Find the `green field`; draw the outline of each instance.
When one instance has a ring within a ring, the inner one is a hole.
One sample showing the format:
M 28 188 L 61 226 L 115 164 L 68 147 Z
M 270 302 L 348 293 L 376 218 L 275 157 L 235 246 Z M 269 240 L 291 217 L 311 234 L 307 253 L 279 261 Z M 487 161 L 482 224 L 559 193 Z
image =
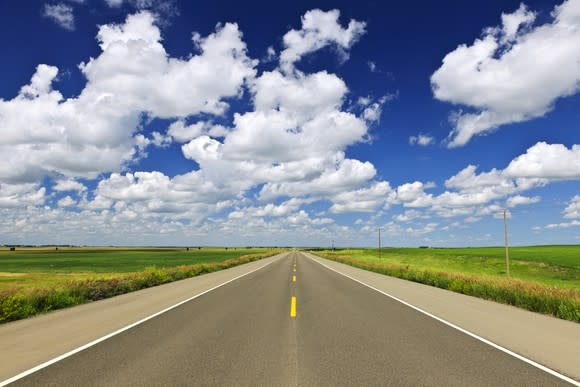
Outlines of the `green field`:
M 0 251 L 0 323 L 19 319 L 54 310 L 114 296 L 239 265 L 274 255 L 281 250 L 260 248 L 251 249 L 233 248 L 139 248 L 53 248 L 16 248 L 15 252 L 5 248 Z
M 580 322 L 580 245 L 564 245 L 560 246 L 534 246 L 510 248 L 510 277 L 506 274 L 505 250 L 499 247 L 465 248 L 382 248 L 380 258 L 378 249 L 357 249 L 319 250 L 313 252 L 323 257 L 364 269 L 469 295 L 504 303 L 574 321 Z
M 103 248 L 99 247 L 75 248 L 49 248 L 17 248 L 14 252 L 6 248 L 0 249 L 0 289 L 48 286 L 52 286 L 75 279 L 100 278 L 118 278 L 122 273 L 139 272 L 151 267 L 162 268 L 169 268 L 178 266 L 217 262 L 246 255 L 266 252 L 266 249 L 222 248 L 192 248 L 188 251 L 184 248 Z
M 112 272 L 121 273 L 139 271 L 151 266 L 162 267 L 170 267 L 200 263 L 214 262 L 243 255 L 262 252 L 267 249 L 219 248 L 192 248 L 188 251 L 184 248 L 92 248 L 65 248 L 59 247 L 58 251 L 54 248 L 17 248 L 14 252 L 6 248 L 0 250 L 0 272 L 23 273 L 84 273 L 88 272 L 99 273 L 105 273 Z
M 490 277 L 504 278 L 506 274 L 505 251 L 503 247 L 482 247 L 478 248 L 382 248 L 380 261 L 396 264 L 407 265 L 414 268 L 441 271 L 467 273 Z M 553 246 L 539 246 L 513 247 L 509 249 L 511 277 L 524 280 L 537 282 L 551 286 L 580 288 L 580 245 L 557 245 Z M 354 249 L 348 250 L 324 251 L 333 255 L 346 255 L 366 261 L 377 261 L 379 257 L 378 249 Z

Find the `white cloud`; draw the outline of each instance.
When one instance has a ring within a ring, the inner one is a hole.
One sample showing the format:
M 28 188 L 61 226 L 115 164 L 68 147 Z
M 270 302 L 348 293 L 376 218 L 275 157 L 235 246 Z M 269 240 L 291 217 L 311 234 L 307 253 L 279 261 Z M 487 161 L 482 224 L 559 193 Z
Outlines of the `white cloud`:
M 513 177 L 537 178 L 548 179 L 580 179 L 580 145 L 574 145 L 569 149 L 565 146 L 561 144 L 548 144 L 544 142 L 539 142 L 528 149 L 525 154 L 519 156 L 512 161 L 505 170 L 505 175 Z
M 83 184 L 73 179 L 63 179 L 56 181 L 56 182 L 52 189 L 55 191 L 61 192 L 72 191 L 83 192 L 87 190 L 87 187 Z
M 577 226 L 580 226 L 580 221 L 578 220 L 573 220 L 570 222 L 565 222 L 553 224 L 548 224 L 546 227 L 546 229 L 564 229 Z
M 105 1 L 109 7 L 119 7 L 123 4 L 124 0 L 105 0 Z
M 372 212 L 375 211 L 386 204 L 387 199 L 392 190 L 388 182 L 376 182 L 369 187 L 356 190 L 338 193 L 331 198 L 333 203 L 329 211 L 333 213 Z
M 377 72 L 378 70 L 375 62 L 372 61 L 368 61 L 367 64 L 371 72 Z
M 202 121 L 186 126 L 182 120 L 178 120 L 180 121 L 176 121 L 169 126 L 167 134 L 173 138 L 177 141 L 182 143 L 190 141 L 202 135 L 204 127 L 205 129 L 206 124 Z
M 57 204 L 58 204 L 59 207 L 71 207 L 76 205 L 77 203 L 74 199 L 69 196 L 65 196 L 65 197 L 59 200 Z
M 46 190 L 44 187 L 40 187 L 36 184 L 29 183 L 21 184 L 8 184 L 4 183 L 0 185 L 0 208 L 14 208 L 40 205 L 44 203 Z
M 260 200 L 270 200 L 282 196 L 303 196 L 324 197 L 355 188 L 364 184 L 374 177 L 376 173 L 374 166 L 370 163 L 352 159 L 344 159 L 343 154 L 334 166 L 326 169 L 317 177 L 308 181 L 285 182 L 279 183 L 268 183 L 263 186 L 260 192 Z
M 45 4 L 44 6 L 42 15 L 52 20 L 60 26 L 65 29 L 71 31 L 75 29 L 75 20 L 72 7 L 66 4 L 62 3 L 56 4 Z
M 0 100 L 0 129 L 4 135 L 0 139 L 0 153 L 5 155 L 0 162 L 0 180 L 14 183 L 38 181 L 42 176 L 56 173 L 71 177 L 96 178 L 100 173 L 119 170 L 138 155 L 134 146 L 142 147 L 150 143 L 163 143 L 162 136 L 148 140 L 134 135 L 140 128 L 142 114 L 161 118 L 186 117 L 200 113 L 222 115 L 230 106 L 222 99 L 239 96 L 246 79 L 255 76 L 254 62 L 246 56 L 246 47 L 236 24 L 228 24 L 218 27 L 217 31 L 205 38 L 198 37 L 196 41 L 200 49 L 200 54 L 191 56 L 186 60 L 169 58 L 161 43 L 161 35 L 150 13 L 142 12 L 128 17 L 124 24 L 101 26 L 97 35 L 102 53 L 79 66 L 88 81 L 78 97 L 65 99 L 60 92 L 51 88 L 59 70 L 55 67 L 40 64 L 29 85 L 23 87 L 13 100 Z
M 502 28 L 487 28 L 482 37 L 469 46 L 462 44 L 446 55 L 440 68 L 432 74 L 431 80 L 434 96 L 440 100 L 472 107 L 477 111 L 473 113 L 459 112 L 453 116 L 454 129 L 449 136 L 449 147 L 463 146 L 474 136 L 487 133 L 504 124 L 520 122 L 543 116 L 552 109 L 557 99 L 576 94 L 580 84 L 580 30 L 579 26 L 580 0 L 568 0 L 554 8 L 552 21 L 543 25 L 531 27 L 536 15 L 522 4 L 513 14 L 502 14 Z
M 435 140 L 431 135 L 425 134 L 419 134 L 416 136 L 410 136 L 409 139 L 409 143 L 410 145 L 414 145 L 427 146 L 432 144 L 436 141 Z
M 564 212 L 564 218 L 573 219 L 575 219 L 580 218 L 580 195 L 575 195 L 570 201 L 568 205 L 565 209 Z
M 302 28 L 299 30 L 292 30 L 286 33 L 283 38 L 285 48 L 280 54 L 280 66 L 285 73 L 291 73 L 294 69 L 294 64 L 300 60 L 304 55 L 308 54 L 330 45 L 334 45 L 346 59 L 348 56 L 347 51 L 365 32 L 365 23 L 351 19 L 347 28 L 343 28 L 338 21 L 341 13 L 337 10 L 333 10 L 325 12 L 318 9 L 314 9 L 306 12 L 302 18 Z
M 401 204 L 405 207 L 417 208 L 428 207 L 433 204 L 433 195 L 425 193 L 425 189 L 433 188 L 433 184 L 429 183 L 423 183 L 419 181 L 416 181 L 412 183 L 405 183 L 396 188 L 396 194 L 390 197 L 389 201 L 394 204 Z
M 511 197 L 507 199 L 506 203 L 507 207 L 514 207 L 519 205 L 523 205 L 534 204 L 539 202 L 541 198 L 539 196 L 529 197 L 518 195 Z
M 379 102 L 375 102 L 370 105 L 363 110 L 362 116 L 366 121 L 371 122 L 379 122 L 380 120 L 381 115 L 382 111 L 382 106 Z
M 420 218 L 425 218 L 423 219 L 429 218 L 429 215 L 426 215 L 422 212 L 417 210 L 411 209 L 413 210 L 406 210 L 404 213 L 393 216 L 393 220 L 400 222 L 409 222 L 415 219 Z
M 269 46 L 267 49 L 266 57 L 264 58 L 264 62 L 271 62 L 277 59 L 277 55 L 275 50 L 273 46 Z

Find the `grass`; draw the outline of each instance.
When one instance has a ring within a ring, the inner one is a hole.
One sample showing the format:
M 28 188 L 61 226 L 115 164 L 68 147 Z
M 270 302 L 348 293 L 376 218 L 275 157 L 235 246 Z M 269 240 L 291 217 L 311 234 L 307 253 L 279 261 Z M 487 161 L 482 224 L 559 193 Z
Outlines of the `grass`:
M 461 248 L 399 249 L 391 248 L 383 249 L 381 259 L 377 250 L 361 249 L 316 252 L 318 255 L 357 267 L 478 297 L 508 304 L 573 321 L 580 322 L 580 245 L 569 246 L 545 246 L 515 247 L 510 249 L 510 279 L 506 275 L 504 252 L 503 248 Z
M 0 323 L 11 321 L 58 309 L 114 296 L 239 265 L 274 255 L 279 250 L 255 249 L 189 249 L 122 249 L 111 248 L 103 249 L 61 249 L 57 250 L 53 249 L 27 249 L 0 252 Z
M 0 250 L 0 272 L 23 273 L 81 273 L 85 272 L 96 273 L 107 273 L 111 272 L 122 273 L 139 271 L 151 266 L 162 267 L 171 267 L 196 263 L 208 263 L 262 251 L 265 249 L 217 248 L 192 248 L 188 251 L 184 248 L 65 248 L 59 247 L 57 251 L 53 248 L 17 248 L 14 252 L 6 248 Z

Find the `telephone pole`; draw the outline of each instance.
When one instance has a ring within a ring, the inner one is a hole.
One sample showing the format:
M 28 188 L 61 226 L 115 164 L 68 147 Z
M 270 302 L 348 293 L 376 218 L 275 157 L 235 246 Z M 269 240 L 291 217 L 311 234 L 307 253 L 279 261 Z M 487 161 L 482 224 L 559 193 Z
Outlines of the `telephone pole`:
M 506 272 L 509 279 L 510 276 L 509 255 L 508 239 L 507 220 L 507 210 L 505 209 L 503 210 L 504 228 L 504 236 L 505 250 L 506 268 Z
M 376 229 L 378 230 L 378 236 L 379 258 L 381 258 L 381 228 Z

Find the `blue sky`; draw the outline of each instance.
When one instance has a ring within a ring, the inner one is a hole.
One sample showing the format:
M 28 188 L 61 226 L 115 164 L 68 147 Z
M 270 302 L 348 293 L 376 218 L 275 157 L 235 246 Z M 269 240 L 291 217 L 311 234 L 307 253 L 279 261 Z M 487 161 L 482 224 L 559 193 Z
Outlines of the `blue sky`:
M 7 0 L 0 4 L 0 33 L 4 38 L 0 71 L 0 244 L 175 245 L 302 245 L 375 246 L 378 228 L 382 229 L 385 246 L 474 246 L 503 244 L 502 210 L 508 209 L 511 244 L 580 243 L 580 43 L 580 1 L 520 1 L 391 3 L 372 1 L 247 2 L 215 1 L 201 7 L 192 2 L 137 0 L 66 0 L 26 2 Z

